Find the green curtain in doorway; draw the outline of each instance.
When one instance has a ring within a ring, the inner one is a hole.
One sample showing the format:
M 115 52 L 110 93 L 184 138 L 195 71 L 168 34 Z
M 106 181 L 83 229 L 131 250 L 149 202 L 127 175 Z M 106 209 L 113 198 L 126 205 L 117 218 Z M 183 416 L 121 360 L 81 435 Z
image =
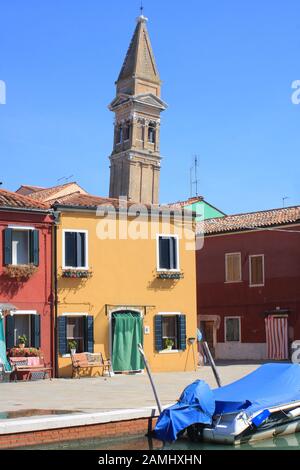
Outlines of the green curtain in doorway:
M 11 371 L 11 367 L 7 359 L 6 352 L 6 347 L 4 331 L 4 326 L 3 317 L 0 317 L 0 359 L 1 363 L 3 363 L 6 371 Z
M 113 371 L 134 371 L 144 369 L 143 361 L 137 346 L 139 343 L 143 344 L 143 324 L 141 316 L 132 312 L 126 312 L 122 313 L 113 313 L 113 342 L 112 361 Z

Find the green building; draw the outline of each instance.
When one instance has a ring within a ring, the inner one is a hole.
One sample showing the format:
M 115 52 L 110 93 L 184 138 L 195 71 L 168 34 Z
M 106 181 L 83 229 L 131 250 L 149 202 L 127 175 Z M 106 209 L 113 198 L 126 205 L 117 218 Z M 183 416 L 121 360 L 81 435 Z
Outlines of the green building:
M 226 214 L 211 204 L 206 201 L 202 196 L 196 196 L 189 199 L 185 201 L 177 201 L 179 202 L 169 204 L 169 207 L 174 208 L 184 208 L 196 212 L 197 215 L 196 220 L 197 222 L 213 218 L 220 217 L 224 217 Z

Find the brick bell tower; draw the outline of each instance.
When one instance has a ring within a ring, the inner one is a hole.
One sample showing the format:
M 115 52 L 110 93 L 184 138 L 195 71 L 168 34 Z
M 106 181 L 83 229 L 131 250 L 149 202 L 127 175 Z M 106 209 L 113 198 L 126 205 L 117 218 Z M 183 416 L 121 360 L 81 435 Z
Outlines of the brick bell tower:
M 137 18 L 137 24 L 116 84 L 116 97 L 108 108 L 115 113 L 113 152 L 110 157 L 110 187 L 109 194 L 113 199 L 124 195 L 133 202 L 159 204 L 160 150 L 160 113 L 168 106 L 160 99 L 161 83 L 154 57 L 146 24 L 147 18 L 142 15 Z

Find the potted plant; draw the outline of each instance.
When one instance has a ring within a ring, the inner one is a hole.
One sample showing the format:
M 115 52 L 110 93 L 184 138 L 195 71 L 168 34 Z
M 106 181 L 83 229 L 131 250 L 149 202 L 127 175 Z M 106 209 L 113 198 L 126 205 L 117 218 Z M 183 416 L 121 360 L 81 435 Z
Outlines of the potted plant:
M 69 340 L 68 343 L 69 350 L 72 356 L 73 355 L 76 353 L 77 343 L 75 340 Z
M 172 350 L 172 349 L 174 345 L 175 344 L 173 340 L 169 338 L 167 338 L 167 340 L 166 338 L 164 342 L 165 344 L 165 348 L 168 350 Z
M 27 341 L 27 339 L 26 335 L 22 335 L 18 336 L 18 346 L 20 349 L 24 349 Z

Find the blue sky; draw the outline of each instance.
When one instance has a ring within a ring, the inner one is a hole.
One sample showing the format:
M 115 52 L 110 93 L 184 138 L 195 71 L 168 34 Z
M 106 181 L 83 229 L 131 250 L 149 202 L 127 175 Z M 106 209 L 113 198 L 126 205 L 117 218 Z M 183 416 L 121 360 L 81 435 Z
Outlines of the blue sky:
M 300 204 L 300 141 L 299 137 L 300 107 L 291 102 L 291 83 L 300 78 L 300 0 L 186 0 L 144 0 L 145 14 L 149 19 L 148 28 L 163 84 L 162 97 L 170 106 L 162 116 L 161 151 L 163 157 L 161 179 L 161 203 L 190 197 L 190 169 L 194 153 L 199 156 L 199 192 L 209 201 L 227 213 L 244 212 L 282 206 L 282 197 L 288 196 L 287 205 Z M 52 186 L 61 178 L 70 176 L 93 194 L 107 195 L 109 179 L 109 155 L 112 149 L 113 115 L 106 107 L 115 96 L 114 85 L 127 50 L 139 10 L 139 0 L 113 0 L 0 0 L 0 79 L 5 81 L 7 88 L 7 105 L 0 105 L 0 179 L 6 189 L 15 190 L 21 183 Z

